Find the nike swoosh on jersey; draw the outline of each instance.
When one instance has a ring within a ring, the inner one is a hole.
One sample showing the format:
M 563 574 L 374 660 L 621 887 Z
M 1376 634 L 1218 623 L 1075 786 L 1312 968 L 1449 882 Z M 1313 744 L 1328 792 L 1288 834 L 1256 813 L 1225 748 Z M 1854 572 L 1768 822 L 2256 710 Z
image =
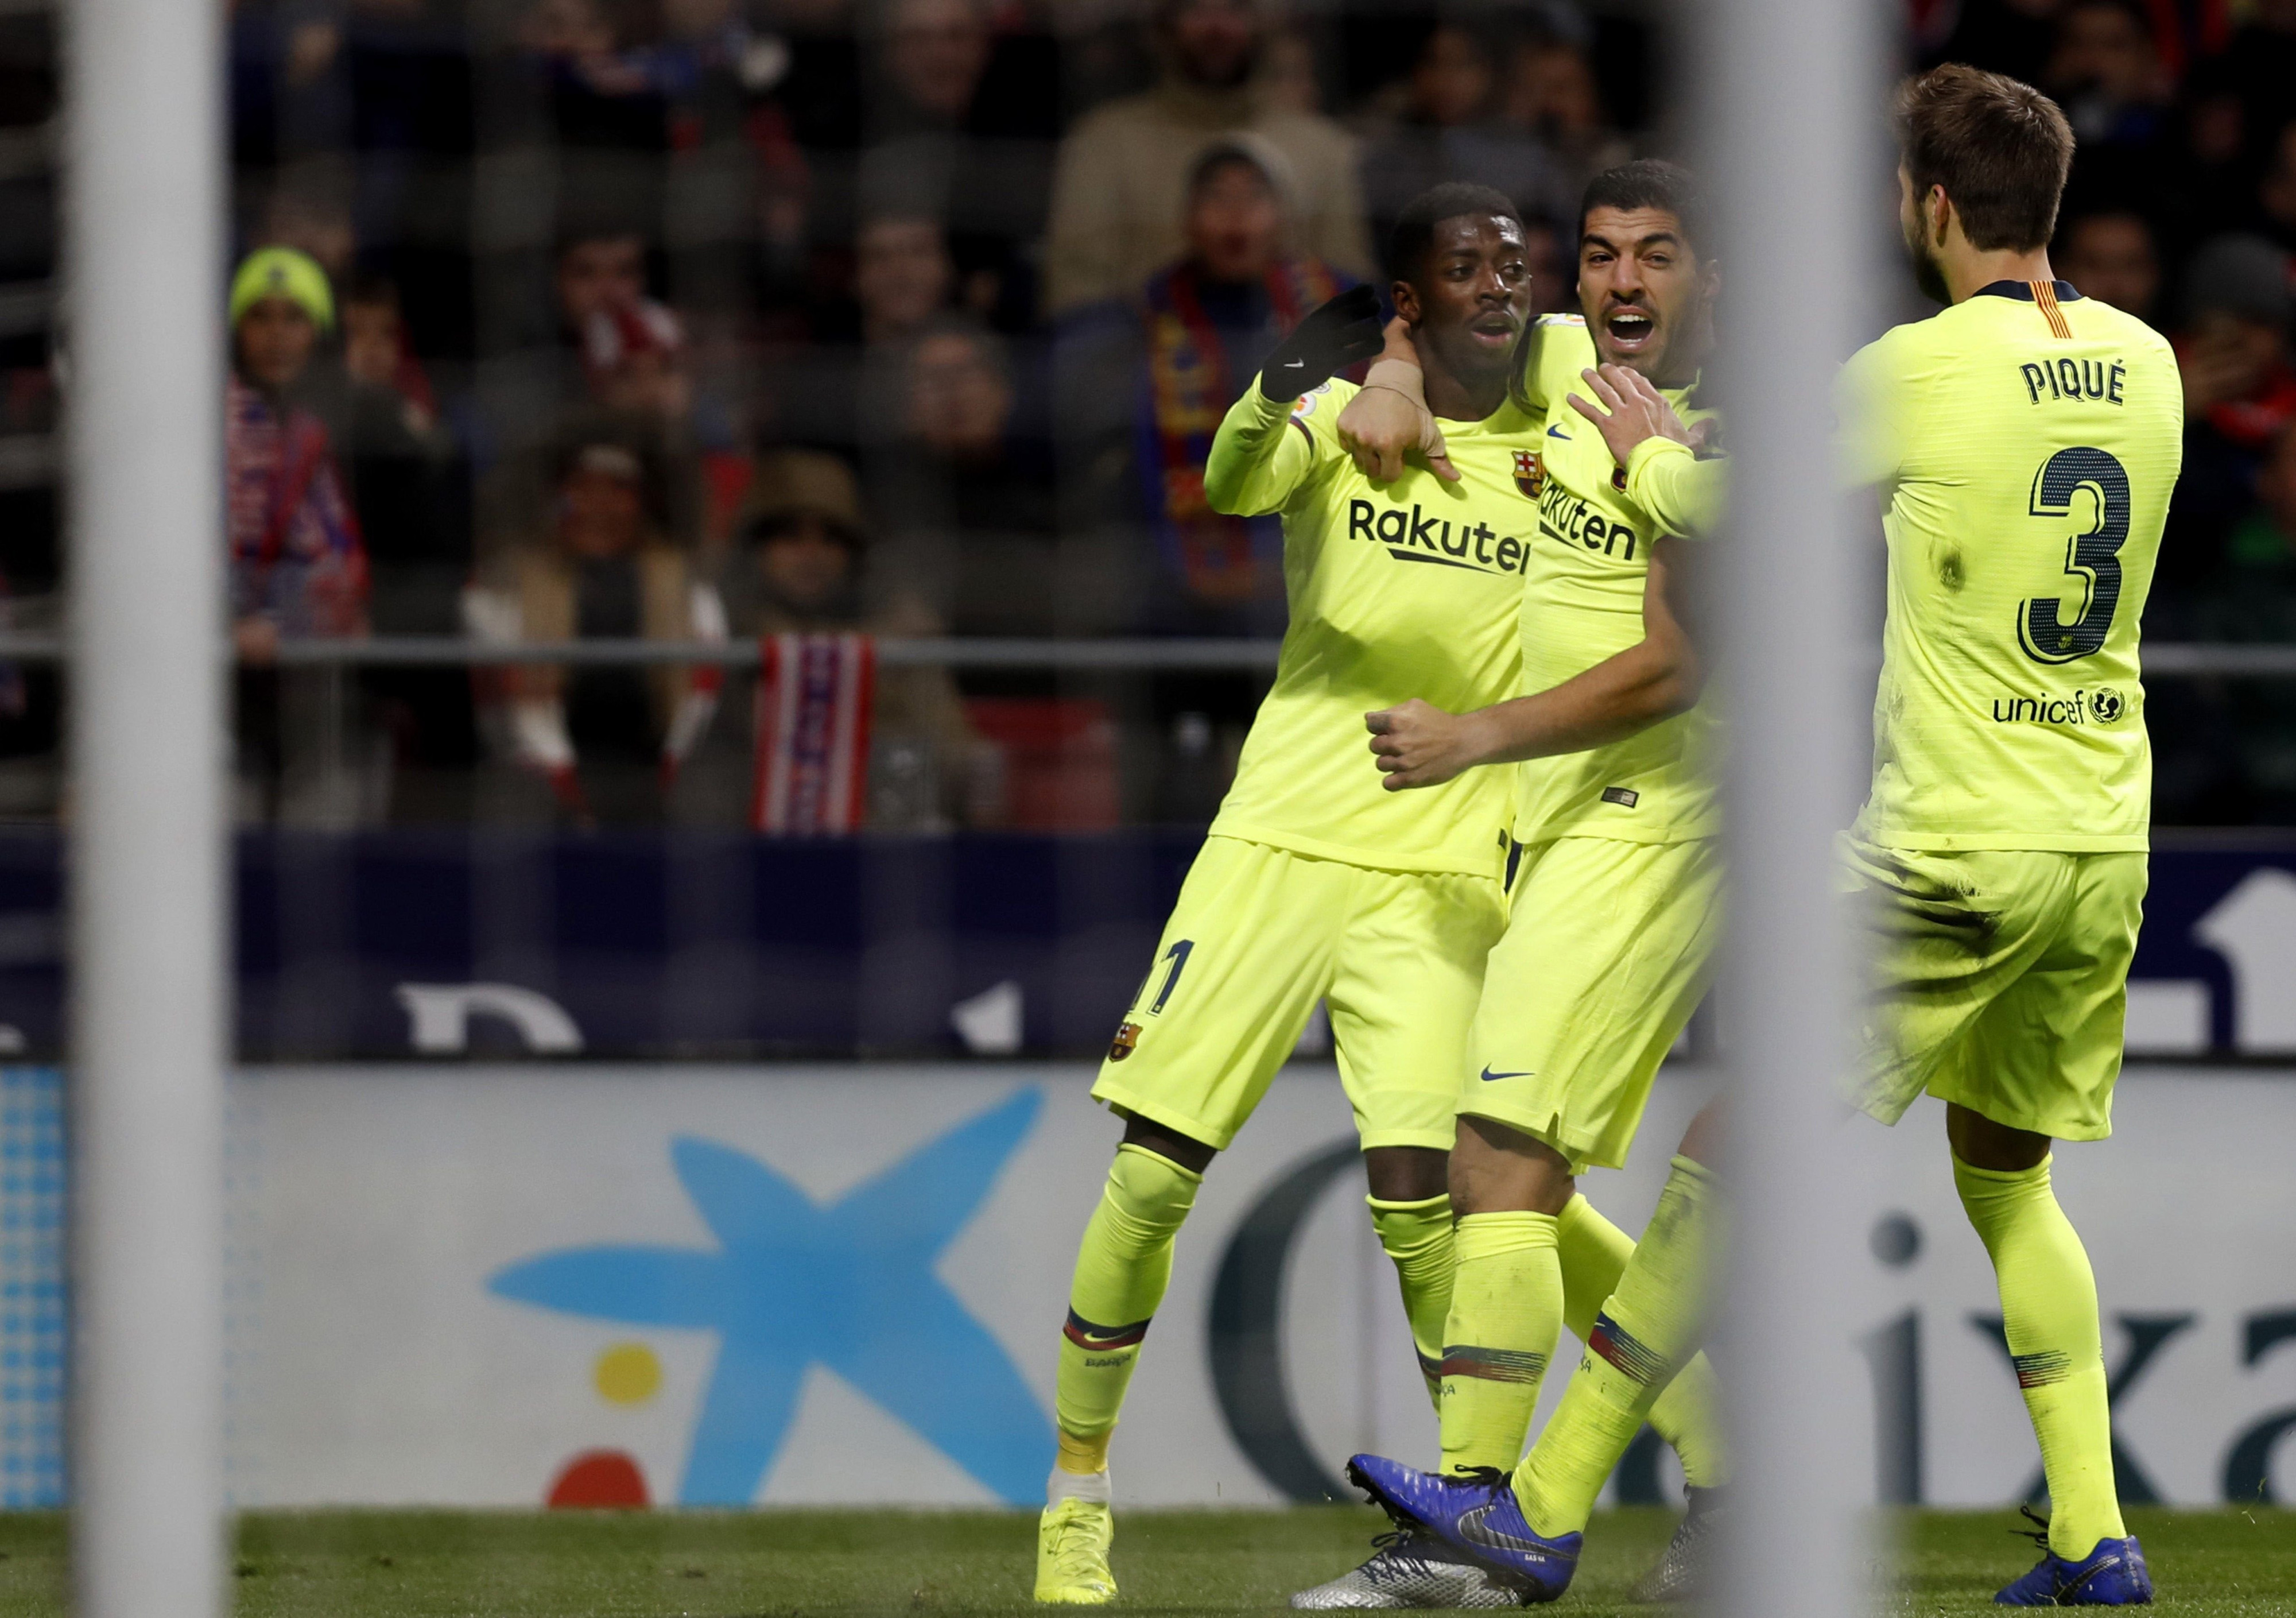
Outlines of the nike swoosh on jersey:
M 1482 1071 L 1480 1076 L 1482 1080 L 1488 1082 L 1520 1077 L 1533 1076 L 1535 1070 L 1525 1070 L 1519 1072 L 1493 1072 L 1487 1065 Z
M 1571 441 L 1570 436 L 1562 432 L 1558 426 L 1550 425 L 1547 431 L 1549 436 L 1566 441 Z
M 1461 1538 L 1472 1543 L 1491 1548 L 1546 1556 L 1552 1555 L 1551 1548 L 1534 1540 L 1519 1537 L 1486 1526 L 1486 1519 L 1496 1507 L 1496 1501 L 1463 1512 L 1457 1520 L 1456 1528 Z
M 1285 362 L 1283 368 L 1297 369 L 1304 368 L 1304 359 L 1296 359 L 1290 362 Z

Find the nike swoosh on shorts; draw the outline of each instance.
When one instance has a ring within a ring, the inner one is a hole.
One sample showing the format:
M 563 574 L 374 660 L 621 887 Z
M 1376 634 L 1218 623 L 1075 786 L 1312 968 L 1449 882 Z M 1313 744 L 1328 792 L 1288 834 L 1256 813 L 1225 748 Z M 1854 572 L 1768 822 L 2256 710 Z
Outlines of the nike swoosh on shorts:
M 1534 1076 L 1535 1070 L 1525 1070 L 1518 1072 L 1495 1072 L 1486 1066 L 1482 1071 L 1480 1076 L 1482 1080 L 1488 1082 L 1520 1077 Z

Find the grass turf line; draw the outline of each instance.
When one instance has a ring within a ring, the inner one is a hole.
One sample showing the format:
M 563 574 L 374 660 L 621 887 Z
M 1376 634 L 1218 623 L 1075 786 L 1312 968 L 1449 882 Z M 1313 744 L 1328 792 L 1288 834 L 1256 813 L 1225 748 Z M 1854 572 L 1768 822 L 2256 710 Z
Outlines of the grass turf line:
M 838 1618 L 864 1614 L 1041 1614 L 1031 1602 L 1034 1518 L 1008 1513 L 873 1513 L 822 1510 L 722 1514 L 330 1513 L 250 1515 L 240 1523 L 233 1592 L 243 1618 Z M 1384 1521 L 1365 1508 L 1334 1507 L 1275 1512 L 1131 1511 L 1120 1516 L 1116 1565 L 1127 1611 L 1180 1613 L 1280 1610 L 1291 1591 L 1333 1576 L 1356 1562 Z M 2296 1608 L 2296 1513 L 2253 1510 L 2132 1513 L 2163 1592 L 2160 1612 L 2186 1618 L 2283 1618 Z M 1904 1545 L 1897 1585 L 1880 1607 L 1893 1618 L 1991 1614 L 1990 1593 L 2035 1559 L 2013 1513 L 1923 1513 L 1898 1518 Z M 1673 1514 L 1648 1508 L 1603 1514 L 1590 1536 L 1586 1565 L 1557 1613 L 1587 1618 L 1668 1610 L 1626 1606 L 1623 1594 L 1671 1532 Z M 0 1618 L 65 1618 L 62 1518 L 49 1515 L 0 1515 Z

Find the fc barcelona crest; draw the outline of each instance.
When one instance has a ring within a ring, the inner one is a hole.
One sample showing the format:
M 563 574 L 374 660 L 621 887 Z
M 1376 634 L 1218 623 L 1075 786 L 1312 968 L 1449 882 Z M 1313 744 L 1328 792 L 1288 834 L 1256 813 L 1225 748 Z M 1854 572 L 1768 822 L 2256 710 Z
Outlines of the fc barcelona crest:
M 1513 479 L 1519 489 L 1527 497 L 1535 500 L 1540 496 L 1546 478 L 1542 457 L 1537 452 L 1523 450 L 1513 454 Z

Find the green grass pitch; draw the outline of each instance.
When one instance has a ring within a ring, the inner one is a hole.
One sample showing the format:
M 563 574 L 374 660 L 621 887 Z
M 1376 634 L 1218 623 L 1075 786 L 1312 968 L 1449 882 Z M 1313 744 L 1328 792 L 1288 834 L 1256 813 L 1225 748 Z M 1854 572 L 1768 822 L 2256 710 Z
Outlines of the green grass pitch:
M 238 1614 L 252 1618 L 832 1618 L 844 1614 L 1030 1614 L 1034 1519 L 995 1513 L 870 1514 L 824 1510 L 732 1514 L 511 1514 L 357 1512 L 253 1515 L 239 1526 L 234 1583 Z M 1167 1613 L 1281 1610 L 1287 1593 L 1350 1566 L 1381 1522 L 1368 1509 L 1338 1507 L 1276 1512 L 1132 1512 L 1120 1518 L 1117 1567 L 1127 1610 Z M 2296 1513 L 2254 1511 L 2134 1514 L 2162 1591 L 2160 1612 L 2195 1618 L 2282 1618 L 2296 1610 Z M 1879 1608 L 1890 1618 L 1990 1613 L 1989 1593 L 2031 1560 L 2010 1513 L 1923 1513 L 1906 1518 L 1897 1586 Z M 1653 1509 L 1611 1512 L 1597 1521 L 1582 1576 L 1555 1612 L 1583 1618 L 1661 1610 L 1626 1606 L 1622 1593 L 1670 1532 L 1671 1515 Z M 0 1618 L 62 1618 L 64 1522 L 53 1515 L 0 1515 Z

